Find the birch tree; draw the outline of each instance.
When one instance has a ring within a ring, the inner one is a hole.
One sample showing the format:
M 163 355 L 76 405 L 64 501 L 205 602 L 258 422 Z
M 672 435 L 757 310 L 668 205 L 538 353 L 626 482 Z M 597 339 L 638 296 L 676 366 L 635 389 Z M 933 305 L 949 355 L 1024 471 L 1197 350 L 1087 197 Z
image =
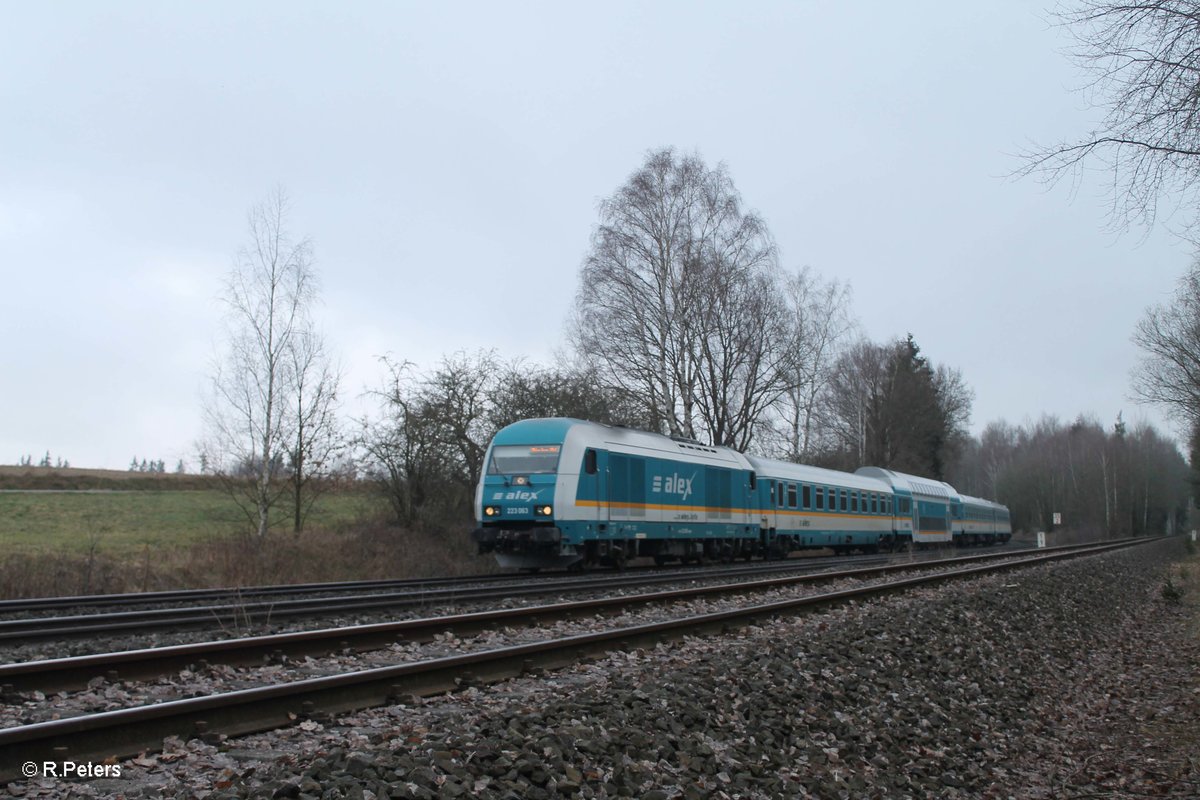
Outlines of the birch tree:
M 613 196 L 601 201 L 599 222 L 581 272 L 570 336 L 577 352 L 606 389 L 639 400 L 654 430 L 684 437 L 706 436 L 719 443 L 748 444 L 759 414 L 778 395 L 777 342 L 763 336 L 777 326 L 776 301 L 763 286 L 776 266 L 776 248 L 759 215 L 743 210 L 741 200 L 724 166 L 709 169 L 697 155 L 680 156 L 670 148 L 649 152 L 645 162 Z
M 785 458 L 805 464 L 817 450 L 816 441 L 824 430 L 819 399 L 832 381 L 837 360 L 856 327 L 850 308 L 851 294 L 849 285 L 835 280 L 826 282 L 814 271 L 806 267 L 784 279 L 783 301 L 786 305 L 786 346 L 782 365 L 784 387 L 776 406 L 781 424 Z
M 296 494 L 301 491 L 306 463 L 311 464 L 311 444 L 316 441 L 316 428 L 330 423 L 332 398 L 336 396 L 336 382 L 329 374 L 323 378 L 310 314 L 316 290 L 311 241 L 294 238 L 288 228 L 289 202 L 285 191 L 278 189 L 248 213 L 248 238 L 227 278 L 224 292 L 226 349 L 216 362 L 204 412 L 206 433 L 201 447 L 203 456 L 262 538 L 274 521 L 290 483 L 286 479 L 289 456 L 300 482 L 291 486 Z

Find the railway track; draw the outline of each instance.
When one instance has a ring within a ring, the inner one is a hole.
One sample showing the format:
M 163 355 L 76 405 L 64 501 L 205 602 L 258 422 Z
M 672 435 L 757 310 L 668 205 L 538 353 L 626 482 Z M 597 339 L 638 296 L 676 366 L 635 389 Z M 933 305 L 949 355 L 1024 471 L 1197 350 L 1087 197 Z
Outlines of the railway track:
M 0 645 L 16 645 L 36 641 L 77 639 L 129 632 L 143 633 L 189 629 L 238 629 L 250 623 L 337 614 L 424 607 L 454 603 L 499 601 L 513 598 L 590 591 L 611 591 L 643 586 L 701 580 L 737 578 L 798 571 L 825 572 L 846 564 L 885 564 L 895 557 L 868 556 L 855 559 L 795 559 L 778 562 L 765 562 L 703 570 L 658 570 L 630 573 L 610 573 L 580 577 L 556 577 L 513 583 L 514 576 L 506 576 L 503 583 L 489 576 L 481 586 L 477 583 L 422 584 L 407 591 L 384 591 L 379 593 L 269 600 L 247 600 L 216 605 L 32 617 L 0 620 Z M 936 553 L 912 555 L 914 564 L 945 559 Z M 984 554 L 993 557 L 1015 552 L 1007 549 Z
M 276 685 L 71 718 L 0 730 L 0 748 L 11 756 L 0 765 L 0 779 L 17 776 L 11 773 L 21 761 L 46 759 L 100 760 L 158 748 L 163 738 L 171 735 L 242 734 L 284 726 L 309 715 L 339 713 L 416 696 L 447 692 L 462 685 L 499 680 L 540 668 L 556 668 L 616 649 L 636 648 L 687 635 L 709 633 L 752 623 L 783 613 L 793 613 L 931 584 L 1035 565 L 1134 545 L 1151 540 L 1069 548 L 987 564 L 977 563 L 994 557 L 973 557 L 970 565 L 914 577 L 875 582 L 855 588 L 626 627 L 424 661 L 303 680 Z M 735 584 L 737 591 L 746 591 L 747 584 Z M 712 590 L 717 587 L 694 587 L 692 591 Z
M 512 583 L 528 584 L 539 581 L 565 582 L 595 578 L 597 573 L 542 572 L 534 574 L 494 573 L 465 576 L 410 579 L 349 581 L 126 593 L 24 598 L 0 600 L 0 620 L 23 614 L 60 611 L 64 609 L 107 609 L 155 606 L 182 606 L 186 604 L 241 604 L 260 599 L 408 591 L 415 592 L 481 585 Z M 714 570 L 708 567 L 634 565 L 626 568 L 621 575 L 664 573 L 686 576 L 711 574 Z M 795 558 L 782 562 L 792 566 L 814 564 L 833 566 L 881 559 L 888 556 L 869 555 L 839 557 Z M 1015 543 L 989 546 L 988 552 L 1024 549 Z
M 349 650 L 362 652 L 389 646 L 397 642 L 427 642 L 447 632 L 459 638 L 490 629 L 531 625 L 584 614 L 612 614 L 631 607 L 702 597 L 710 597 L 846 579 L 860 579 L 952 564 L 971 564 L 1013 556 L 1009 554 L 990 553 L 938 561 L 919 561 L 777 577 L 740 582 L 693 586 L 665 591 L 614 596 L 462 614 L 179 645 L 0 665 L 0 687 L 4 692 L 23 691 L 57 692 L 82 688 L 95 677 L 117 680 L 144 680 L 198 664 L 257 665 L 267 660 L 297 659 Z M 1072 550 L 1080 546 L 1069 546 L 1053 550 Z

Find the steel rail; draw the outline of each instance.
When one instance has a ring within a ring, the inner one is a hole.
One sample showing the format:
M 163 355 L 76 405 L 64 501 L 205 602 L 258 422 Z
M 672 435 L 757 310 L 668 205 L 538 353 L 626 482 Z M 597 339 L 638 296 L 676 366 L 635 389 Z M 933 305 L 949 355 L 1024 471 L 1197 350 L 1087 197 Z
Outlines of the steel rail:
M 759 591 L 793 585 L 849 579 L 1020 556 L 1000 553 L 989 553 L 935 561 L 919 561 L 863 567 L 835 572 L 810 573 L 734 583 L 689 587 L 672 590 L 426 618 L 168 646 L 0 665 L 0 693 L 37 691 L 48 693 L 81 688 L 100 675 L 114 682 L 118 680 L 143 680 L 191 667 L 200 661 L 232 665 L 262 665 L 264 658 L 317 656 L 341 650 L 367 651 L 386 647 L 398 641 L 426 642 L 447 631 L 460 637 L 499 627 L 536 624 L 584 613 L 613 613 L 629 607 L 706 596 Z M 1070 545 L 1052 551 L 1076 549 L 1087 545 Z
M 557 668 L 618 649 L 633 649 L 688 635 L 722 632 L 782 613 L 816 609 L 843 602 L 1132 546 L 1154 540 L 1104 545 L 871 584 L 867 586 L 728 610 L 462 655 L 302 680 L 276 685 L 69 718 L 0 730 L 0 750 L 8 757 L 0 761 L 0 781 L 18 778 L 18 763 L 48 760 L 101 761 L 159 749 L 164 737 L 176 735 L 241 735 L 285 726 L 315 714 L 336 714 L 453 690 L 462 686 L 503 680 L 540 668 Z
M 351 591 L 369 591 L 537 580 L 582 580 L 585 576 L 563 572 L 548 572 L 537 575 L 509 573 L 493 573 L 465 576 L 451 576 L 416 579 L 388 579 L 196 589 L 170 590 L 147 592 L 24 598 L 0 600 L 0 615 L 70 608 L 100 608 L 208 601 L 311 594 Z M 626 567 L 625 574 L 655 571 L 672 570 L 684 575 L 703 574 L 714 571 L 710 568 L 677 565 L 672 567 L 642 565 Z M 818 563 L 834 565 L 868 560 L 873 556 L 852 556 L 848 557 L 812 557 Z M 809 563 L 809 557 L 788 559 L 793 565 Z M 1008 545 L 992 545 L 994 549 Z
M 259 586 L 171 590 L 147 592 L 24 598 L 0 600 L 0 615 L 67 608 L 93 608 L 150 605 L 218 600 L 241 600 L 247 598 L 327 593 L 345 591 L 370 591 L 535 580 L 581 579 L 583 575 L 563 572 L 548 572 L 535 574 L 519 574 L 510 572 L 414 579 L 388 579 L 265 585 Z M 665 567 L 643 565 L 626 567 L 625 573 L 661 570 Z M 679 566 L 673 568 L 690 572 L 704 570 Z M 834 563 L 864 556 L 827 560 Z M 804 559 L 794 559 L 799 564 Z
M 797 559 L 690 573 L 662 572 L 639 576 L 612 574 L 587 578 L 540 580 L 526 585 L 506 584 L 496 587 L 436 589 L 399 593 L 388 593 L 188 607 L 0 620 L 0 644 L 21 643 L 51 639 L 60 640 L 131 631 L 142 633 L 155 630 L 236 627 L 250 622 L 337 613 L 422 606 L 435 603 L 472 602 L 568 592 L 614 589 L 695 580 L 786 572 L 827 570 L 837 565 L 823 560 Z M 888 561 L 888 556 L 873 556 L 875 560 Z M 919 563 L 936 563 L 940 558 Z

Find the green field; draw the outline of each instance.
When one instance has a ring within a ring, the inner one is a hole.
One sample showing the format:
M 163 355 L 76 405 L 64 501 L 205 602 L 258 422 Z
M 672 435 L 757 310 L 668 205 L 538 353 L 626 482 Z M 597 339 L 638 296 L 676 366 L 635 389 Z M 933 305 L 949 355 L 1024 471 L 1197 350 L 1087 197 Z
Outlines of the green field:
M 93 550 L 117 557 L 139 554 L 147 547 L 183 547 L 248 529 L 248 521 L 228 496 L 219 490 L 189 490 L 68 492 L 22 491 L 0 493 L 0 549 L 7 553 L 49 552 L 83 554 Z M 364 493 L 344 493 L 321 496 L 305 524 L 310 527 L 332 528 L 373 516 L 385 510 L 377 497 Z M 291 530 L 287 523 L 279 525 L 278 530 Z

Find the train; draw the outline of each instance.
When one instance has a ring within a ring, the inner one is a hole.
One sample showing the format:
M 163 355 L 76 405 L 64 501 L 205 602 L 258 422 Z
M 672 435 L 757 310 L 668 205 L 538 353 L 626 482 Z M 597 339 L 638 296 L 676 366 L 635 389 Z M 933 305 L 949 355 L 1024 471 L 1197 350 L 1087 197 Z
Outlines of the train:
M 916 547 L 1004 543 L 1012 536 L 1009 509 L 999 503 L 958 493 L 949 483 L 869 466 L 847 473 L 755 456 L 689 439 L 570 418 L 543 418 L 518 421 L 497 432 L 488 448 L 475 498 L 476 529 L 471 533 L 480 553 L 493 553 L 501 567 L 534 571 L 546 568 L 582 569 L 596 564 L 620 568 L 633 558 L 651 557 L 658 564 L 760 558 L 779 559 L 802 549 L 829 548 L 836 553 L 892 551 Z

